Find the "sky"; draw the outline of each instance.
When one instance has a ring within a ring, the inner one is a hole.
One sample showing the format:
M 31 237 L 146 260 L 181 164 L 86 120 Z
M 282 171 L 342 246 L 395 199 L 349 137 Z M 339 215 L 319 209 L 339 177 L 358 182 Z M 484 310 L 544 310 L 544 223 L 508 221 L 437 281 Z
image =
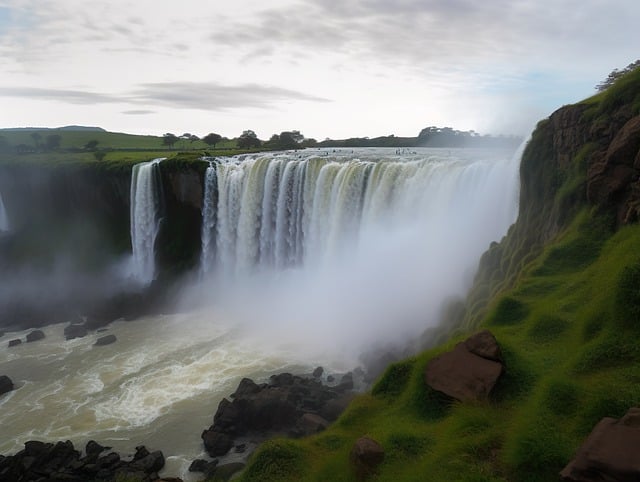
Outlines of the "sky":
M 259 0 L 185 0 L 177 1 L 141 0 L 0 0 L 0 127 L 85 125 L 138 134 L 190 133 L 203 136 L 212 131 L 231 138 L 250 128 L 262 139 L 289 129 L 317 139 L 391 135 L 415 136 L 426 126 L 450 127 L 487 134 L 527 135 L 538 121 L 556 109 L 594 94 L 596 85 L 615 68 L 623 68 L 640 57 L 640 3 L 636 0 Z

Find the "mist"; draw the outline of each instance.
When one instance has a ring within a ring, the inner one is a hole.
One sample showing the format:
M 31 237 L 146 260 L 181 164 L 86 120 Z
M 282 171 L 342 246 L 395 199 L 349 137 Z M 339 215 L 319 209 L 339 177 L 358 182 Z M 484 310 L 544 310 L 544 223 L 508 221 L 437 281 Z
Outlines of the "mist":
M 517 213 L 518 157 L 502 151 L 421 149 L 406 159 L 387 151 L 358 151 L 356 160 L 349 150 L 324 160 L 312 155 L 263 155 L 218 165 L 215 196 L 219 196 L 216 224 L 208 223 L 211 233 L 203 233 L 203 239 L 212 244 L 203 250 L 203 278 L 186 292 L 182 307 L 203 305 L 221 319 L 231 320 L 247 334 L 269 345 L 298 350 L 308 356 L 356 364 L 364 353 L 379 348 L 408 346 L 426 329 L 437 325 L 444 302 L 456 296 L 463 297 L 470 287 L 480 256 L 492 241 L 501 239 Z

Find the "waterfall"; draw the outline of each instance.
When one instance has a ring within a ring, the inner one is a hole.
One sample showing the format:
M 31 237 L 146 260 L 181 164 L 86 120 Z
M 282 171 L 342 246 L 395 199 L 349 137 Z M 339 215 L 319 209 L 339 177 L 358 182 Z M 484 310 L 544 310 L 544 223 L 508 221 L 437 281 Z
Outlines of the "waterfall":
M 516 207 L 513 201 L 517 187 L 517 161 L 506 158 L 499 159 L 452 157 L 433 155 L 388 155 L 351 157 L 307 155 L 263 154 L 213 161 L 207 170 L 203 211 L 202 252 L 202 273 L 212 273 L 214 265 L 227 276 L 272 268 L 277 270 L 330 262 L 350 252 L 375 230 L 420 226 L 433 237 L 433 231 L 456 229 L 456 237 L 472 238 L 482 253 L 491 241 L 499 239 L 515 219 Z
M 421 149 L 408 153 L 379 149 L 339 150 L 335 153 L 308 150 L 296 153 L 265 153 L 212 160 L 205 190 L 202 271 L 208 275 L 199 299 L 205 299 L 233 319 L 248 325 L 268 343 L 288 343 L 303 350 L 334 350 L 339 356 L 354 355 L 382 341 L 403 343 L 437 323 L 444 301 L 463 296 L 470 287 L 482 252 L 504 235 L 517 216 L 519 158 L 500 151 L 464 149 Z
M 201 254 L 201 274 L 206 277 L 213 268 L 215 263 L 215 241 L 216 211 L 218 199 L 218 192 L 216 170 L 212 162 L 205 172 L 205 187 L 202 214 L 202 228 L 201 241 L 202 245 Z
M 130 196 L 130 225 L 133 260 L 132 274 L 135 279 L 144 284 L 149 284 L 155 277 L 155 241 L 159 227 L 161 211 L 160 207 L 162 202 L 162 190 L 159 169 L 159 163 L 164 159 L 160 158 L 152 161 L 137 164 L 133 167 Z
M 10 230 L 10 226 L 8 217 L 4 204 L 1 193 L 0 194 L 0 232 L 6 232 Z

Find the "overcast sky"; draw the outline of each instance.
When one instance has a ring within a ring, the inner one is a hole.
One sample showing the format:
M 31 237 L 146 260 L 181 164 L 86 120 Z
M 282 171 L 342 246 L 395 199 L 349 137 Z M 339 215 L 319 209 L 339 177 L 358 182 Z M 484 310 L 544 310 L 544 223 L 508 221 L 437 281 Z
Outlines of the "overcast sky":
M 621 68 L 640 57 L 640 0 L 215 0 L 106 0 L 0 0 L 0 127 L 33 126 L 54 127 L 73 124 L 101 126 L 107 130 L 156 135 L 190 132 L 201 136 L 213 131 L 232 138 L 251 128 L 264 140 L 276 132 L 295 129 L 315 139 L 388 135 L 415 136 L 424 127 L 434 125 L 484 133 L 525 134 L 542 118 L 561 106 L 594 94 L 594 86 L 614 68 Z

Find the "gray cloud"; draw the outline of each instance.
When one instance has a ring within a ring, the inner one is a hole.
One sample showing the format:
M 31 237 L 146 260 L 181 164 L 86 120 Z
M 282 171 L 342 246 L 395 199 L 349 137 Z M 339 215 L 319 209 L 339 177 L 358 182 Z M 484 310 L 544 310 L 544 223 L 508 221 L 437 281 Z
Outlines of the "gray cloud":
M 586 44 L 593 55 L 602 55 L 613 48 L 634 44 L 635 23 L 640 13 L 640 3 L 628 1 L 617 4 L 616 8 L 596 2 L 536 0 L 478 2 L 474 0 L 369 0 L 304 0 L 290 6 L 265 9 L 252 18 L 232 19 L 217 25 L 216 32 L 209 35 L 215 49 L 223 48 L 234 56 L 239 50 L 247 61 L 268 60 L 268 55 L 279 56 L 286 52 L 294 56 L 304 54 L 334 58 L 339 54 L 354 61 L 375 63 L 390 69 L 401 67 L 417 71 L 425 77 L 433 76 L 439 70 L 446 71 L 462 63 L 469 74 L 497 68 L 497 64 L 510 65 L 516 72 L 518 65 L 534 62 L 541 67 L 566 62 L 584 54 Z M 607 32 L 609 19 L 612 25 L 627 25 L 626 29 Z M 609 18 L 606 26 L 601 18 Z
M 87 104 L 97 104 L 118 102 L 120 99 L 115 96 L 106 94 L 77 90 L 55 89 L 20 87 L 0 87 L 0 96 L 7 97 L 14 97 L 34 99 L 60 101 L 65 103 L 86 105 Z
M 23 87 L 0 87 L 0 96 L 58 101 L 74 104 L 92 104 L 119 103 L 149 106 L 160 105 L 182 109 L 198 109 L 212 111 L 224 111 L 239 108 L 258 108 L 263 109 L 272 108 L 283 102 L 297 101 L 328 102 L 328 100 L 301 92 L 267 85 L 251 84 L 232 86 L 221 85 L 211 82 L 168 82 L 166 83 L 148 83 L 140 85 L 136 90 L 120 95 L 108 94 L 77 90 L 35 88 Z M 125 112 L 129 114 L 144 114 L 154 112 L 147 109 L 134 109 Z
M 130 115 L 144 115 L 153 114 L 157 111 L 140 109 L 138 110 L 130 110 L 122 111 L 123 114 Z

